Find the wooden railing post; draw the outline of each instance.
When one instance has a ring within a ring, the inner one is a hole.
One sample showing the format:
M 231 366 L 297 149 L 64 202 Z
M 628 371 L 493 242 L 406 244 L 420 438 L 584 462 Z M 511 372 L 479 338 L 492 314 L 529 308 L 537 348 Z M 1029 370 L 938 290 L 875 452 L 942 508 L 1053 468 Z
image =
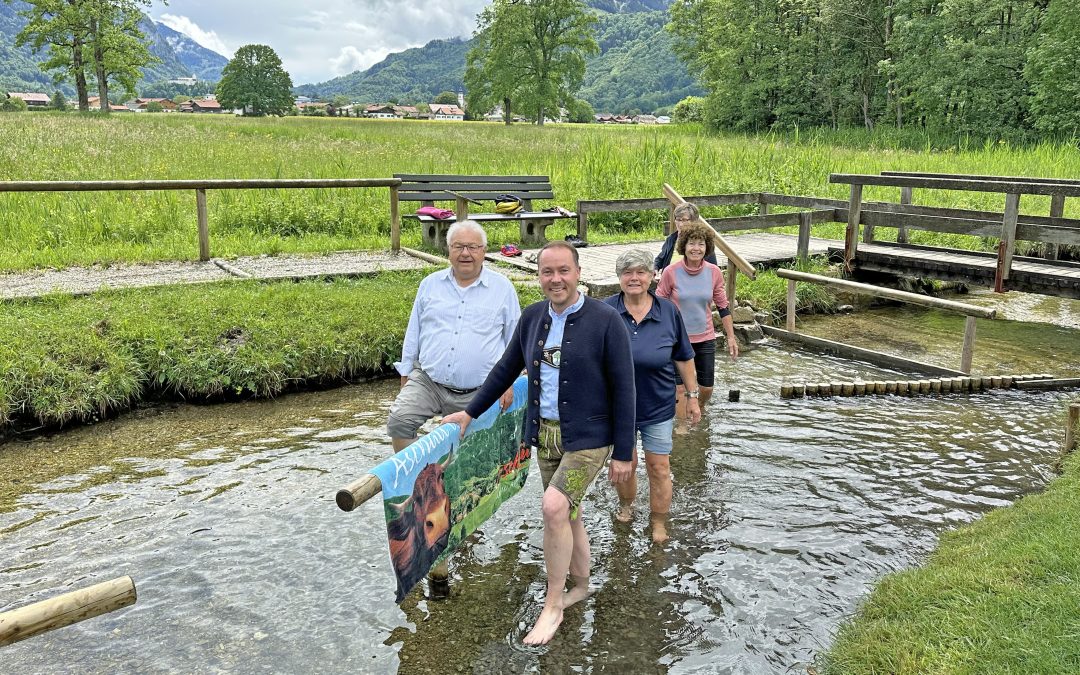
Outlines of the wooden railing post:
M 210 253 L 208 219 L 206 195 L 205 189 L 196 189 L 196 197 L 199 247 L 199 257 L 200 261 L 208 261 L 210 258 Z
M 861 206 L 862 184 L 852 183 L 850 189 L 850 195 L 848 211 L 848 221 L 845 236 L 845 265 L 849 273 L 853 268 L 854 260 L 857 250 L 858 228 L 861 217 Z
M 390 187 L 391 230 L 391 251 L 396 253 L 400 251 L 401 245 L 400 239 L 401 235 L 401 224 L 399 196 L 397 187 Z
M 786 329 L 790 332 L 795 331 L 796 297 L 796 281 L 790 278 L 787 283 L 786 312 Z
M 976 335 L 976 317 L 972 316 L 967 316 L 965 322 L 965 327 L 963 345 L 962 349 L 960 370 L 966 374 L 970 375 Z
M 1063 217 L 1064 209 L 1065 196 L 1060 194 L 1051 196 L 1050 218 L 1059 218 Z M 1045 258 L 1049 260 L 1057 260 L 1059 255 L 1059 245 L 1055 243 L 1047 243 L 1045 246 Z
M 805 263 L 808 261 L 812 218 L 812 213 L 808 211 L 804 211 L 799 213 L 799 229 L 797 243 L 797 257 L 800 262 Z
M 578 235 L 583 241 L 587 241 L 588 223 L 588 214 L 583 208 L 581 200 L 579 200 L 576 205 L 577 217 Z
M 767 200 L 763 198 L 759 198 L 759 215 L 769 215 L 769 204 Z
M 908 205 L 912 204 L 913 187 L 901 187 L 900 203 L 904 205 Z M 907 224 L 902 224 L 898 226 L 897 239 L 897 243 L 907 243 L 908 241 Z
M 668 217 L 665 223 L 664 228 L 664 233 L 665 237 L 669 236 L 675 228 L 674 221 L 674 211 L 675 205 L 669 203 L 668 208 Z
M 995 285 L 1003 288 L 1002 281 L 1010 278 L 1012 259 L 1014 254 L 1016 231 L 1019 212 L 1019 205 L 1020 195 L 1016 193 L 1008 193 L 1006 197 L 1000 241 L 1001 245 L 999 252 L 999 273 L 1000 277 Z

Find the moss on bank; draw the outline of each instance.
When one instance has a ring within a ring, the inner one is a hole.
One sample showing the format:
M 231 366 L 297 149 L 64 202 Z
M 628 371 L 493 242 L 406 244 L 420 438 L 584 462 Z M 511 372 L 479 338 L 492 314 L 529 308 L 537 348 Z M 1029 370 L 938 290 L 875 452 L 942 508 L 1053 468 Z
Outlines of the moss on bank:
M 942 535 L 939 545 L 925 566 L 888 576 L 880 582 L 853 619 L 842 627 L 833 646 L 821 659 L 822 673 L 1063 673 L 1080 671 L 1080 498 L 1080 454 L 1074 453 L 1063 462 L 1064 473 L 1042 493 L 1030 495 L 1009 507 L 993 511 L 979 521 Z

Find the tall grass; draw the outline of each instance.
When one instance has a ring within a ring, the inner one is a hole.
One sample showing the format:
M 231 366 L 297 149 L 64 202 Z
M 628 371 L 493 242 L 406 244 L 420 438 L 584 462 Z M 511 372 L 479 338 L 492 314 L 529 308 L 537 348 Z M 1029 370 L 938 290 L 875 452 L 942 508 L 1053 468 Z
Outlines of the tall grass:
M 831 172 L 877 172 L 884 169 L 1043 176 L 1080 176 L 1080 155 L 1072 145 L 1045 144 L 1016 148 L 1005 143 L 911 149 L 913 143 L 853 132 L 821 132 L 757 136 L 708 136 L 697 127 L 534 126 L 313 118 L 252 119 L 174 114 L 93 116 L 46 114 L 6 115 L 0 128 L 0 180 L 83 180 L 126 179 L 388 177 L 395 173 L 550 174 L 558 204 L 572 208 L 577 199 L 657 197 L 663 181 L 676 186 L 684 195 L 767 190 L 844 199 L 848 188 L 826 182 Z M 194 194 L 174 192 L 0 194 L 0 271 L 101 262 L 191 259 L 196 255 Z M 389 240 L 388 195 L 386 189 L 346 190 L 210 191 L 209 206 L 213 253 L 222 256 L 360 248 L 387 248 Z M 658 235 L 664 211 L 598 215 L 590 219 L 591 234 L 597 241 Z M 1003 196 L 916 190 L 916 203 L 1002 210 Z M 1047 214 L 1050 205 L 1046 198 L 1024 197 L 1024 213 Z M 897 199 L 896 189 L 867 188 L 865 199 Z M 513 227 L 493 228 L 492 242 L 516 239 Z M 419 243 L 419 229 L 405 227 L 405 245 Z M 815 235 L 836 236 L 840 227 L 823 226 Z M 728 207 L 708 215 L 728 215 L 749 210 Z M 1070 201 L 1067 215 L 1080 218 L 1080 210 Z M 553 232 L 558 237 L 573 224 L 565 221 Z

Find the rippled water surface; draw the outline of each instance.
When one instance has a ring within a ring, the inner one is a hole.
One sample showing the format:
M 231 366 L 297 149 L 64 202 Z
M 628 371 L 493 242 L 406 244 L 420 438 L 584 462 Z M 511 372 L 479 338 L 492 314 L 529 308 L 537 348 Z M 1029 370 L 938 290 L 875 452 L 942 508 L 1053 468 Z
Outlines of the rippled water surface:
M 451 561 L 452 597 L 428 602 L 419 588 L 399 608 L 395 603 L 381 510 L 374 502 L 346 514 L 334 506 L 334 492 L 390 453 L 382 425 L 395 385 L 385 382 L 241 405 L 164 408 L 46 438 L 0 446 L 0 484 L 12 506 L 0 512 L 0 610 L 122 575 L 134 578 L 140 598 L 131 607 L 1 649 L 0 671 L 16 673 L 215 672 L 674 672 L 802 672 L 881 575 L 918 564 L 934 546 L 939 533 L 1039 489 L 1049 480 L 1062 431 L 1062 394 L 993 393 L 919 398 L 878 397 L 784 401 L 776 395 L 781 382 L 896 376 L 892 372 L 771 346 L 754 350 L 718 373 L 717 396 L 705 423 L 676 440 L 671 540 L 664 548 L 650 545 L 645 469 L 641 467 L 636 519 L 629 527 L 612 521 L 617 499 L 609 484 L 597 484 L 584 511 L 593 546 L 595 596 L 569 611 L 554 644 L 539 651 L 521 646 L 522 631 L 537 616 L 544 589 L 538 473 Z M 41 461 L 64 466 L 41 482 Z M 727 403 L 727 389 L 740 389 L 741 402 Z

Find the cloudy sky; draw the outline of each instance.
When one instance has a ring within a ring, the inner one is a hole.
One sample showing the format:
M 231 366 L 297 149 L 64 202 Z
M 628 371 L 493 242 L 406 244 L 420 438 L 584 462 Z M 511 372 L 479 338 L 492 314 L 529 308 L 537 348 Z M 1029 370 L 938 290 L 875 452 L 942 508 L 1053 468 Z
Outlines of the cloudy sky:
M 306 2 L 291 0 L 169 0 L 167 6 L 156 0 L 149 14 L 157 21 L 186 34 L 202 45 L 229 57 L 243 44 L 268 44 L 279 54 L 295 85 L 319 82 L 360 69 L 365 69 L 380 61 L 388 54 L 424 44 L 432 39 L 471 35 L 475 27 L 477 14 L 490 0 L 310 0 Z

